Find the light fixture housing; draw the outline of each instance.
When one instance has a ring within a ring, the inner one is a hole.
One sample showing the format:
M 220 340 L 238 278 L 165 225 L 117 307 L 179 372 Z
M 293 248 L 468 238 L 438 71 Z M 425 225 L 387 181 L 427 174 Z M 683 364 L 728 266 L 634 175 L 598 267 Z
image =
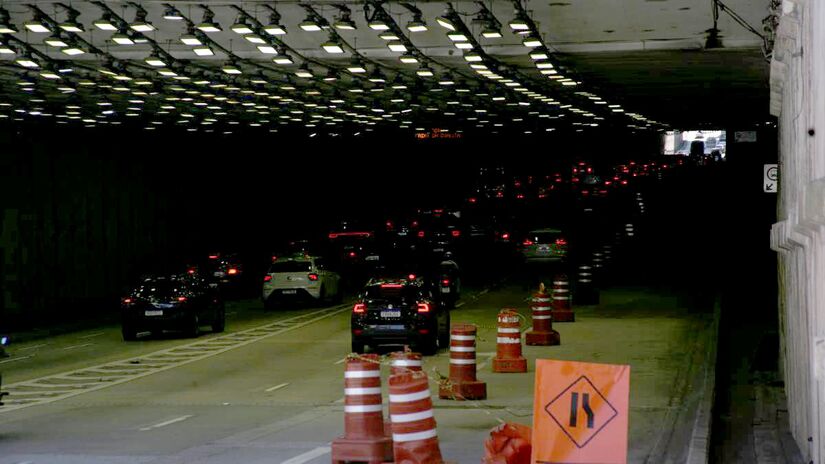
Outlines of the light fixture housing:
M 370 82 L 377 83 L 384 83 L 386 82 L 386 78 L 382 72 L 381 73 L 380 69 L 376 68 L 370 75 L 368 79 Z
M 314 75 L 307 63 L 303 63 L 295 72 L 296 77 L 306 78 L 310 78 L 314 77 Z
M 530 34 L 523 39 L 522 44 L 526 47 L 530 48 L 534 48 L 543 46 L 541 39 L 534 35 Z
M 466 62 L 474 63 L 483 61 L 483 56 L 476 52 L 469 52 L 464 54 L 464 58 Z
M 124 32 L 119 32 L 112 35 L 110 39 L 113 43 L 114 42 L 119 45 L 134 45 L 135 43 L 134 39 L 128 34 Z
M 30 21 L 25 22 L 24 27 L 31 32 L 38 33 L 47 33 L 52 32 L 45 22 L 40 19 L 36 17 L 36 18 Z
M 274 46 L 270 44 L 266 44 L 262 45 L 258 45 L 257 48 L 261 53 L 271 55 L 276 55 L 279 53 L 278 49 Z
M 381 19 L 376 18 L 369 22 L 368 25 L 372 30 L 381 31 L 385 31 L 390 29 L 390 27 L 387 22 Z
M 167 5 L 164 11 L 163 18 L 167 20 L 174 21 L 180 21 L 185 19 L 178 10 L 170 5 Z
M 235 62 L 231 62 L 224 64 L 221 69 L 224 73 L 231 75 L 237 75 L 242 74 L 242 70 L 239 68 Z
M 67 47 L 68 43 L 58 34 L 55 34 L 44 40 L 44 43 L 52 47 L 61 48 Z
M 307 16 L 300 24 L 299 22 L 299 27 L 303 30 L 309 32 L 317 32 L 322 30 L 322 28 L 318 21 L 311 17 L 312 16 Z
M 255 44 L 265 44 L 268 42 L 267 41 L 257 34 L 252 33 L 254 34 L 249 34 L 242 36 L 249 42 Z
M 420 77 L 430 77 L 434 76 L 434 73 L 432 69 L 428 66 L 424 65 L 419 68 L 416 72 L 416 74 Z
M 394 52 L 407 53 L 408 49 L 404 43 L 399 41 L 392 41 L 394 42 L 389 42 L 387 45 L 390 50 Z
M 530 27 L 529 20 L 521 10 L 516 15 L 516 16 L 513 20 L 509 22 L 509 27 L 514 31 L 529 31 Z
M 234 32 L 240 35 L 244 35 L 253 34 L 254 30 L 251 27 L 247 22 L 245 16 L 240 16 L 236 22 L 232 25 L 230 29 Z
M 59 24 L 58 27 L 66 32 L 79 33 L 85 32 L 85 27 L 76 20 L 79 15 L 78 11 L 73 10 L 69 10 L 69 16 L 65 22 Z
M 1 7 L 0 8 L 0 34 L 11 34 L 19 32 L 17 27 L 10 22 L 10 16 L 8 11 Z
M 287 35 L 287 29 L 280 23 L 281 15 L 270 6 L 269 8 L 272 9 L 269 20 L 269 24 L 264 27 L 265 32 L 270 35 Z
M 340 54 L 345 53 L 340 42 L 335 36 L 331 35 L 327 41 L 321 44 L 321 48 L 325 50 L 327 53 L 334 54 Z
M 357 29 L 355 22 L 351 18 L 349 12 L 343 12 L 341 17 L 336 20 L 333 25 L 336 29 L 343 30 L 353 30 Z
M 168 65 L 165 60 L 162 59 L 157 52 L 158 51 L 154 51 L 144 60 L 146 64 L 155 67 L 165 67 Z
M 422 19 L 421 15 L 416 15 L 413 19 L 408 22 L 406 26 L 409 32 L 424 32 L 428 30 L 427 24 Z
M 486 38 L 501 38 L 502 34 L 499 28 L 491 27 L 493 26 L 490 26 L 486 27 L 482 30 L 481 35 Z
M 535 50 L 531 51 L 529 55 L 532 59 L 537 61 L 542 60 L 547 60 L 549 57 L 549 53 L 547 49 L 545 48 Z
M 346 68 L 348 72 L 357 74 L 360 73 L 366 73 L 366 69 L 363 63 L 358 59 L 354 59 L 347 68 Z
M 413 54 L 408 52 L 402 55 L 401 54 L 400 60 L 402 63 L 409 64 L 415 64 L 419 62 L 418 58 Z
M 146 20 L 147 12 L 142 7 L 136 11 L 135 20 L 128 25 L 131 29 L 141 33 L 150 32 L 156 30 L 156 27 Z
M 112 22 L 111 14 L 105 12 L 101 18 L 93 22 L 93 24 L 97 29 L 105 31 L 117 31 L 118 27 Z
M 30 53 L 26 53 L 14 60 L 19 65 L 25 68 L 34 69 L 40 68 L 39 62 L 32 57 Z
M 193 33 L 195 31 L 191 31 L 188 33 L 180 37 L 180 40 L 183 44 L 191 46 L 198 46 L 203 45 L 203 41 Z
M 273 62 L 280 65 L 289 65 L 294 64 L 294 61 L 290 55 L 286 54 L 280 54 L 274 58 L 273 57 Z
M 214 56 L 214 52 L 212 48 L 207 45 L 201 45 L 193 48 L 193 52 L 198 56 Z

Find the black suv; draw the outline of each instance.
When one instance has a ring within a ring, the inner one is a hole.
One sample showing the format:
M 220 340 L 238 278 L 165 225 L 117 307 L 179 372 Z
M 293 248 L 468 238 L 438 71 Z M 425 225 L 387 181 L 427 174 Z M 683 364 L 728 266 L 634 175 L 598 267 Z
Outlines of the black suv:
M 185 274 L 147 278 L 127 296 L 121 302 L 122 334 L 125 341 L 136 340 L 138 332 L 145 331 L 161 332 L 163 330 L 179 330 L 192 337 L 198 337 L 201 325 L 210 324 L 213 332 L 223 332 L 225 325 L 225 312 L 224 305 L 215 284 L 193 275 Z
M 352 347 L 353 352 L 363 352 L 366 346 L 375 347 L 381 344 L 406 344 L 426 355 L 435 354 L 439 346 L 445 347 L 449 345 L 450 313 L 446 306 L 438 304 L 430 284 L 414 275 L 410 275 L 406 278 L 370 279 L 353 307 L 351 319 Z

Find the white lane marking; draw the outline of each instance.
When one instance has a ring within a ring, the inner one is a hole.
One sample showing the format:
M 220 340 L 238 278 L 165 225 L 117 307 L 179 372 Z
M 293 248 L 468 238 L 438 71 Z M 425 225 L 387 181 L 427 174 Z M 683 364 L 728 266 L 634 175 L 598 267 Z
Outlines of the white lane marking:
M 457 304 L 456 303 L 455 308 L 459 308 L 465 305 L 465 304 L 466 303 L 462 302 Z
M 172 419 L 153 425 L 145 427 L 138 429 L 141 431 L 147 431 L 163 427 L 179 422 L 186 420 L 189 418 L 193 417 L 193 415 L 185 415 Z
M 28 355 L 26 356 L 25 356 L 9 359 L 8 360 L 0 361 L 0 364 L 9 363 L 9 362 L 13 362 L 29 358 L 33 357 L 31 356 L 33 355 Z
M 18 351 L 23 351 L 35 349 L 45 346 L 50 345 L 50 343 L 42 343 L 44 344 L 40 344 L 27 347 L 19 348 Z
M 67 350 L 71 349 L 84 347 L 94 345 L 94 343 L 85 343 L 87 344 L 74 345 L 62 348 L 63 350 Z
M 283 383 L 266 389 L 265 392 L 271 392 L 285 387 L 289 385 L 289 383 Z
M 310 461 L 318 457 L 325 455 L 331 451 L 331 447 L 318 447 L 314 449 L 307 452 L 294 457 L 282 462 L 281 464 L 302 464 Z
M 188 355 L 186 359 L 154 369 L 148 369 L 142 372 L 131 375 L 126 374 L 113 376 L 113 380 L 99 383 L 92 387 L 59 396 L 50 397 L 42 400 L 15 404 L 10 401 L 0 410 L 0 415 L 12 411 L 29 407 L 47 404 L 139 379 L 151 375 L 205 359 L 293 330 L 299 329 L 311 324 L 347 311 L 351 311 L 351 304 L 347 303 L 295 316 L 212 339 L 230 339 L 237 335 L 250 334 L 254 331 L 283 324 L 283 328 L 250 338 L 239 340 L 237 344 L 216 350 Z M 181 345 L 140 356 L 75 370 L 48 376 L 36 378 L 7 385 L 4 389 L 14 393 L 14 388 L 18 386 L 27 386 L 51 379 L 71 379 L 73 375 L 90 372 L 106 366 L 144 360 L 148 358 L 166 355 L 178 355 L 176 351 L 189 348 L 200 342 L 195 342 L 191 344 Z
M 92 338 L 103 335 L 106 333 L 104 332 L 97 332 L 99 333 L 95 333 L 79 337 L 77 338 L 80 339 L 87 339 Z
M 486 288 L 484 289 L 478 293 L 479 296 L 487 294 L 490 290 L 489 288 Z
M 339 360 L 334 363 L 336 365 L 337 365 L 341 364 L 345 362 L 347 358 L 343 358 Z
M 489 363 L 495 355 L 497 353 L 489 353 L 486 360 L 481 363 L 477 365 L 477 370 L 481 370 L 485 368 Z M 486 354 L 488 353 L 477 353 L 479 355 Z

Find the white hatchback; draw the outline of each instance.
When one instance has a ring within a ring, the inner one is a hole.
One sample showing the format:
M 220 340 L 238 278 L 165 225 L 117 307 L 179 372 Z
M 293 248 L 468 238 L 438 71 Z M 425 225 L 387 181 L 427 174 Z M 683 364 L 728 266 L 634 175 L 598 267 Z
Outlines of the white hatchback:
M 262 296 L 265 308 L 272 308 L 278 303 L 288 301 L 304 301 L 323 302 L 328 300 L 334 302 L 342 301 L 342 291 L 339 274 L 327 268 L 323 258 L 309 255 L 299 255 L 285 258 L 274 258 L 268 271 L 264 278 Z

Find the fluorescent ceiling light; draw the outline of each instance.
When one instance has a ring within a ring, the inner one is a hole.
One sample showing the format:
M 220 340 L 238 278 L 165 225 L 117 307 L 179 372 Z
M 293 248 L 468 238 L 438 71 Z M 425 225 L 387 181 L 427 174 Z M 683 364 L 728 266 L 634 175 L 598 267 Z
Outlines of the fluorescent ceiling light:
M 387 45 L 390 50 L 394 52 L 399 52 L 403 53 L 408 51 L 407 47 L 401 42 L 389 42 Z
M 486 28 L 482 31 L 481 35 L 486 38 L 500 38 L 503 36 L 502 35 L 499 29 L 493 28 L 488 28 L 490 27 Z
M 189 34 L 180 37 L 180 40 L 183 44 L 191 46 L 196 46 L 203 45 L 203 43 L 197 36 Z
M 260 52 L 264 54 L 278 55 L 278 49 L 271 45 L 258 45 L 257 47 Z
M 293 59 L 288 55 L 281 55 L 281 56 L 274 57 L 273 62 L 280 65 L 289 65 L 294 63 Z
M 483 58 L 479 53 L 475 52 L 468 52 L 470 53 L 465 53 L 464 56 L 465 61 L 470 62 L 482 62 Z
M 382 20 L 378 19 L 371 21 L 368 24 L 371 29 L 378 31 L 385 31 L 390 29 L 390 27 L 387 23 Z
M 23 56 L 14 60 L 19 65 L 23 67 L 33 69 L 41 67 L 38 62 L 29 56 Z
M 347 72 L 348 71 L 351 73 L 364 73 L 366 72 L 366 68 L 364 66 L 360 61 L 356 60 L 357 61 L 353 61 L 347 68 Z
M 474 48 L 473 44 L 470 42 L 454 42 L 454 44 L 458 49 L 465 50 L 469 50 Z
M 416 56 L 411 53 L 406 53 L 400 57 L 400 61 L 403 63 L 408 64 L 413 64 L 418 63 L 418 60 Z
M 240 35 L 245 35 L 255 33 L 243 18 L 231 26 L 231 30 L 236 33 Z
M 217 32 L 223 31 L 219 24 L 213 21 L 206 21 L 197 25 L 196 28 L 204 32 L 208 33 Z
M 443 27 L 451 31 L 455 31 L 456 30 L 455 26 L 450 19 L 449 19 L 444 16 L 440 16 L 436 18 L 436 22 Z
M 244 37 L 248 42 L 256 44 L 265 44 L 267 43 L 263 38 L 256 34 L 249 34 L 244 36 Z
M 178 75 L 176 72 L 170 69 L 166 68 L 162 68 L 158 70 L 159 74 L 166 77 L 174 77 Z
M 83 25 L 75 21 L 68 21 L 63 23 L 59 24 L 59 27 L 63 30 L 69 32 L 78 33 L 85 32 Z
M 324 49 L 327 53 L 334 54 L 340 54 L 345 53 L 340 43 L 332 37 L 328 41 L 321 44 L 322 49 Z
M 122 33 L 119 33 L 112 35 L 111 40 L 116 43 L 120 45 L 134 45 L 135 43 L 133 39 L 126 34 Z
M 198 46 L 194 48 L 193 47 L 193 52 L 198 56 L 214 56 L 214 52 L 211 48 L 211 47 L 204 45 L 200 46 Z
M 554 66 L 551 62 L 547 61 L 541 61 L 535 63 L 537 68 L 540 69 L 552 69 L 555 67 Z
M 55 47 L 67 47 L 68 45 L 62 38 L 56 35 L 54 35 L 44 40 L 44 44 L 45 43 L 50 46 Z
M 52 31 L 42 22 L 36 20 L 32 20 L 24 23 L 24 27 L 32 32 L 39 33 L 47 33 Z
M 156 29 L 154 26 L 147 22 L 141 21 L 130 23 L 129 27 L 134 30 L 138 32 L 150 32 Z
M 299 27 L 303 30 L 309 32 L 317 32 L 322 30 L 321 26 L 317 22 L 308 16 L 305 20 L 299 23 Z
M 418 17 L 408 22 L 406 26 L 408 31 L 413 32 L 423 32 L 428 30 L 426 23 L 420 18 Z
M 270 35 L 286 35 L 287 31 L 285 27 L 280 24 L 276 22 L 273 22 L 263 28 L 265 32 Z
M 428 66 L 423 66 L 416 71 L 416 74 L 421 77 L 432 77 L 434 74 L 431 68 L 427 67 Z
M 460 42 L 467 41 L 468 39 L 466 35 L 460 32 L 451 32 L 447 34 L 447 35 L 450 40 L 456 42 Z
M 537 37 L 533 35 L 528 35 L 528 36 L 524 38 L 522 42 L 525 47 L 536 48 L 534 47 L 539 47 L 543 45 L 542 41 Z

